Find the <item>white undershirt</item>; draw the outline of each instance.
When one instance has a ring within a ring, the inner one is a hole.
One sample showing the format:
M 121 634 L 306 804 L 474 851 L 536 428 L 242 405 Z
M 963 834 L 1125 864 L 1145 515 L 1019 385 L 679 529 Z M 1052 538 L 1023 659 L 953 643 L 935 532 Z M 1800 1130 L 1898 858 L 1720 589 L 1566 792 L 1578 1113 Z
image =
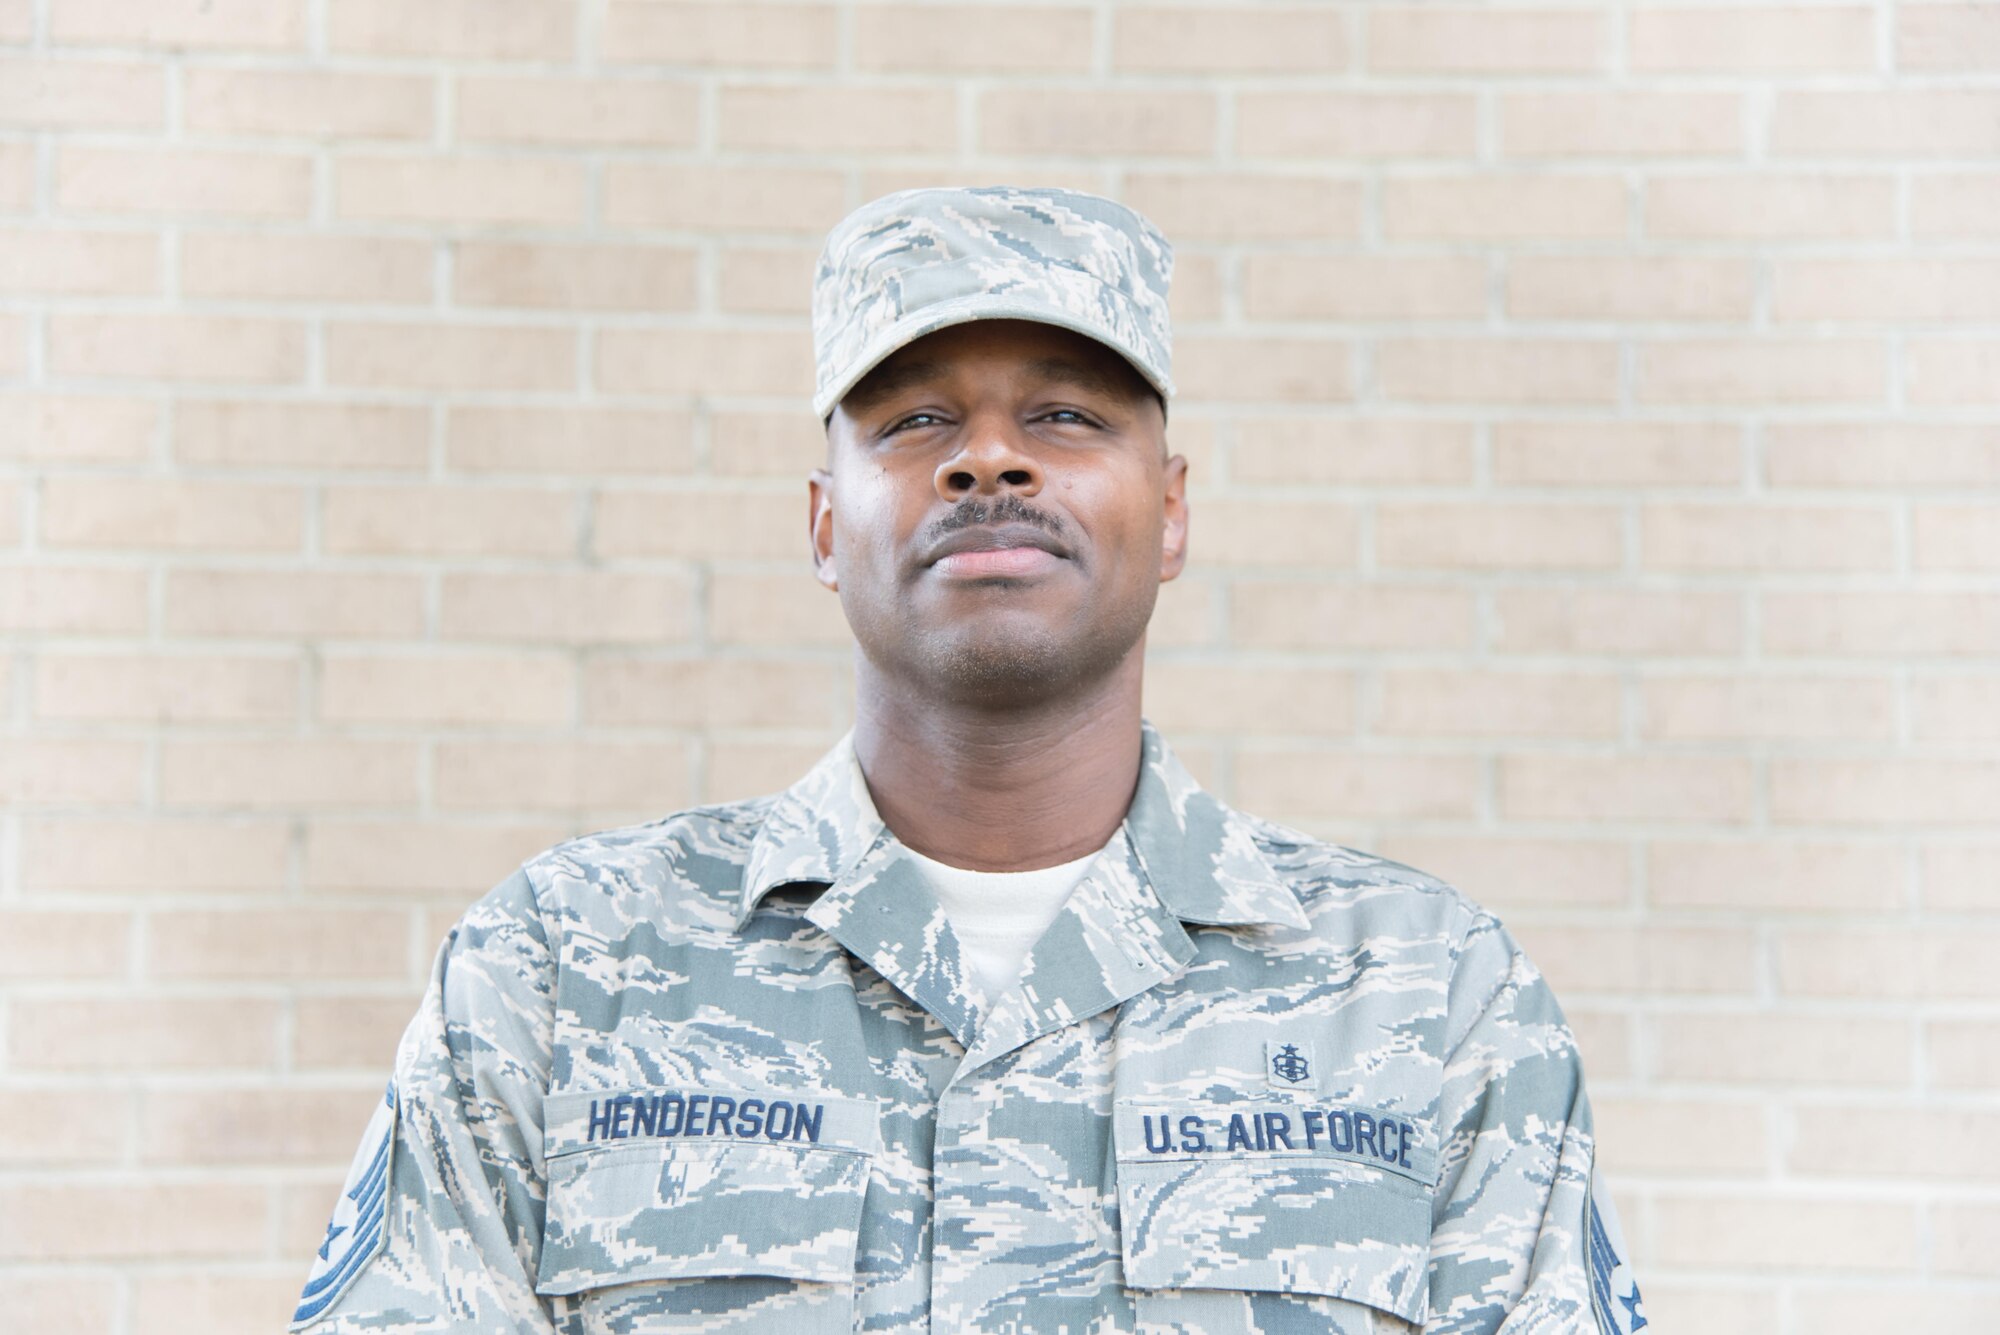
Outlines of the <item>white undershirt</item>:
M 1030 948 L 1054 920 L 1098 852 L 1052 867 L 1016 872 L 990 872 L 958 868 L 929 858 L 906 847 L 907 856 L 925 873 L 951 924 L 975 983 L 988 1003 L 1015 985 Z

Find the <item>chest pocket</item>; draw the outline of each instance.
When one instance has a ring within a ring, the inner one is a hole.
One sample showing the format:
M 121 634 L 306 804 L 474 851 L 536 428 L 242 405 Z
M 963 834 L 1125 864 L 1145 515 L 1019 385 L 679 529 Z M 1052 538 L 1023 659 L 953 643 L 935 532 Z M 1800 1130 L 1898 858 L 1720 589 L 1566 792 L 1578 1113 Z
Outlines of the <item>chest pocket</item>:
M 536 1291 L 579 1314 L 584 1331 L 647 1335 L 714 1329 L 718 1322 L 740 1331 L 845 1332 L 852 1330 L 857 1237 L 872 1164 L 880 1145 L 876 1106 L 866 1101 L 781 1093 L 663 1088 L 559 1094 L 544 1100 L 547 1205 Z
M 1380 1110 L 1274 1101 L 1168 1104 L 1140 1100 L 1115 1105 L 1114 1124 L 1122 1261 L 1142 1335 L 1216 1335 L 1277 1329 L 1333 1335 L 1414 1330 L 1424 1322 L 1436 1154 L 1427 1125 Z

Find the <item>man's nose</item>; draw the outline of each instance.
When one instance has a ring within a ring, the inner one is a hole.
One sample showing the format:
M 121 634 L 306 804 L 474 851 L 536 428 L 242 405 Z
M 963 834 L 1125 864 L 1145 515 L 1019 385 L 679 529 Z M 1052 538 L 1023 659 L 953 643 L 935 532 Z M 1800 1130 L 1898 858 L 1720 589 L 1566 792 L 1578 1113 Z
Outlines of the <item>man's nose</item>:
M 941 462 L 935 476 L 936 487 L 942 498 L 953 503 L 974 496 L 992 496 L 1008 490 L 1021 495 L 1035 495 L 1043 485 L 1043 469 L 1018 425 L 1009 420 L 973 418 L 969 423 L 958 448 Z

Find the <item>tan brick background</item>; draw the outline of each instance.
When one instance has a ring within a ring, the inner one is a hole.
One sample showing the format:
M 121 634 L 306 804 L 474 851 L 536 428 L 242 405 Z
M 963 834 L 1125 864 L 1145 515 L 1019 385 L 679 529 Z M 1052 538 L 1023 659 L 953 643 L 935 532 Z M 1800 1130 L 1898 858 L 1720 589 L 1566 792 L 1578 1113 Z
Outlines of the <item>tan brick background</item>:
M 845 626 L 805 570 L 803 473 L 821 449 L 810 406 L 809 270 L 823 231 L 854 204 L 909 184 L 1010 181 L 1097 189 L 1147 211 L 1178 244 L 1176 445 L 1194 460 L 1193 568 L 1161 601 L 1147 706 L 1207 780 L 1248 808 L 1441 873 L 1502 912 L 1556 983 L 1579 1031 L 1656 1330 L 1713 1335 L 1992 1331 L 2000 1283 L 2000 2 L 1242 4 L 677 3 L 633 0 L 0 0 L 0 1325 L 13 1335 L 230 1335 L 280 1327 L 434 945 L 459 907 L 558 838 L 784 784 L 847 722 Z

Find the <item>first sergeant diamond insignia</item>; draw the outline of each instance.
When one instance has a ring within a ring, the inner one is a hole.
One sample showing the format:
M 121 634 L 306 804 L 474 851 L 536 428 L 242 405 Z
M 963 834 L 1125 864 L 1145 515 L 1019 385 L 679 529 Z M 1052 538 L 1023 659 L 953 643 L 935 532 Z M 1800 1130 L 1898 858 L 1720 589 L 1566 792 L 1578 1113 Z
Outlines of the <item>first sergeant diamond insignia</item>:
M 1274 1087 L 1285 1089 L 1310 1089 L 1316 1084 L 1317 1072 L 1310 1043 L 1272 1039 L 1266 1043 L 1266 1069 L 1268 1081 Z
M 291 1322 L 292 1330 L 302 1329 L 327 1311 L 381 1249 L 387 1235 L 385 1213 L 393 1155 L 397 1109 L 396 1091 L 391 1081 L 367 1126 Z

